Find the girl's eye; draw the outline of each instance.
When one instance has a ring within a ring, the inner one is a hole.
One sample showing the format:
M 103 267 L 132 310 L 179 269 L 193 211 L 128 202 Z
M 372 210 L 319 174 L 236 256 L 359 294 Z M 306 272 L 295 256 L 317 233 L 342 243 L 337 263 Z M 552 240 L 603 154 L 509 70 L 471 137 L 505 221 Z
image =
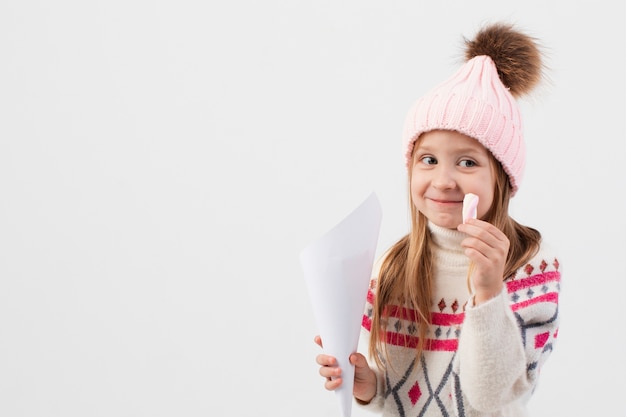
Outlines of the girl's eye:
M 437 161 L 435 158 L 428 156 L 421 158 L 422 163 L 426 164 L 427 165 L 433 165 L 437 163 Z
M 467 168 L 476 166 L 477 165 L 475 161 L 469 160 L 462 160 L 459 164 L 463 167 L 467 167 Z

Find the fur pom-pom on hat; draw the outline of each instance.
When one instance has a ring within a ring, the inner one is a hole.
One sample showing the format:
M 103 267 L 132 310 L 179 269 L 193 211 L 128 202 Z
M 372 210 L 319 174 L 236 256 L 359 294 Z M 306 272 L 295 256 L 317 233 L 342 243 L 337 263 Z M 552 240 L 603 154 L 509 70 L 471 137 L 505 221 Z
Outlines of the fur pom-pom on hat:
M 515 98 L 528 94 L 542 79 L 542 63 L 541 54 L 535 39 L 517 30 L 511 25 L 499 23 L 483 27 L 472 40 L 465 39 L 465 57 L 467 61 L 454 75 L 417 100 L 407 114 L 403 132 L 403 147 L 407 168 L 411 162 L 414 144 L 421 134 L 433 130 L 454 130 L 474 138 L 487 148 L 502 165 L 509 177 L 513 196 L 517 191 L 523 175 L 526 155 L 520 111 Z
M 478 32 L 473 40 L 465 39 L 466 50 L 465 57 L 467 61 L 475 57 L 483 55 L 489 56 L 495 64 L 500 80 L 509 90 L 514 97 L 519 97 L 529 93 L 541 80 L 543 66 L 540 52 L 534 39 L 515 30 L 513 26 L 500 23 L 489 26 Z

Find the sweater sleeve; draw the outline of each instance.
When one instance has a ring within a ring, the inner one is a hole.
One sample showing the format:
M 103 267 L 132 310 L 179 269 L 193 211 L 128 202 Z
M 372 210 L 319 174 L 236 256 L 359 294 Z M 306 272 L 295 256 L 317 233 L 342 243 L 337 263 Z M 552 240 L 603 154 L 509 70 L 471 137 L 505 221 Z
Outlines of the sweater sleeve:
M 558 299 L 560 288 L 560 266 L 558 261 L 544 245 L 536 256 L 505 283 L 505 287 L 500 295 L 478 306 L 468 306 L 458 347 L 458 370 L 461 389 L 470 405 L 477 410 L 486 412 L 498 410 L 510 403 L 530 394 L 535 386 L 542 366 L 551 352 L 558 333 L 559 318 L 558 311 Z

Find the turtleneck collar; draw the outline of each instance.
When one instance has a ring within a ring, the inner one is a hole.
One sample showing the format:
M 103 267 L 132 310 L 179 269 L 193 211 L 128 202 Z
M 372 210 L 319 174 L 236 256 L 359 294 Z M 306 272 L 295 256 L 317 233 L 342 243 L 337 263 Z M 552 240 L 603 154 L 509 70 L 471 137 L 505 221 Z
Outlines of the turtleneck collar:
M 431 222 L 428 222 L 428 228 L 431 233 L 432 238 L 435 245 L 433 253 L 436 258 L 445 265 L 452 267 L 467 267 L 469 264 L 469 260 L 464 253 L 464 249 L 461 245 L 462 240 L 466 238 L 466 234 L 454 229 L 445 228 L 438 226 Z
M 428 223 L 428 227 L 435 242 L 439 246 L 445 249 L 449 249 L 456 250 L 460 249 L 460 245 L 462 241 L 467 235 L 455 229 L 450 229 L 441 227 L 429 221 Z

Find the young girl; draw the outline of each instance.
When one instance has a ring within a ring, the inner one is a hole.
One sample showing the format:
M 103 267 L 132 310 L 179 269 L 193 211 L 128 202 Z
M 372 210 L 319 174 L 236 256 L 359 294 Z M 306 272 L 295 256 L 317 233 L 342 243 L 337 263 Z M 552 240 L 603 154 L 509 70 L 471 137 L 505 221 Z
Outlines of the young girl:
M 408 113 L 403 136 L 403 147 L 408 170 L 412 226 L 410 232 L 389 249 L 375 268 L 363 320 L 364 335 L 369 337 L 369 360 L 361 353 L 351 354 L 349 362 L 356 366 L 353 393 L 357 403 L 388 416 L 525 416 L 528 399 L 535 389 L 541 368 L 551 351 L 558 332 L 559 263 L 535 229 L 520 224 L 508 215 L 509 201 L 517 192 L 523 173 L 525 154 L 520 113 L 515 98 L 530 92 L 540 80 L 543 66 L 539 49 L 534 39 L 505 24 L 495 24 L 483 28 L 472 40 L 465 40 L 467 61 L 453 76 L 419 99 Z M 320 353 L 316 359 L 327 390 L 334 390 L 342 384 L 341 371 L 334 357 Z M 469 192 L 478 196 L 477 218 L 462 222 L 463 197 Z M 321 347 L 322 343 L 318 335 L 315 340 Z

